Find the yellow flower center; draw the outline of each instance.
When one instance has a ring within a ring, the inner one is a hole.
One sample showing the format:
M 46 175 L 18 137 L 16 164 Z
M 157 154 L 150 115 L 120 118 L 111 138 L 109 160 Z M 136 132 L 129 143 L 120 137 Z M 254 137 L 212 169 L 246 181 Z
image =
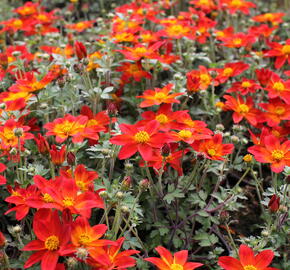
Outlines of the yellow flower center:
M 188 130 L 182 130 L 180 131 L 179 131 L 178 135 L 183 139 L 187 139 L 191 137 L 192 136 L 192 132 Z
M 257 270 L 257 268 L 255 266 L 251 265 L 246 265 L 248 266 L 244 266 L 244 270 Z
M 274 89 L 278 91 L 284 91 L 285 89 L 285 87 L 283 83 L 281 82 L 275 82 L 273 86 Z
M 7 140 L 11 140 L 15 138 L 15 134 L 14 134 L 13 130 L 5 128 L 4 129 L 4 136 Z
M 223 76 L 231 76 L 233 72 L 233 69 L 229 67 L 227 69 L 226 67 L 223 71 Z
M 138 65 L 134 64 L 131 64 L 129 67 L 129 72 L 132 74 L 136 73 L 140 71 L 140 67 L 139 69 Z
M 172 264 L 170 267 L 171 270 L 183 270 L 184 269 L 182 265 L 178 264 Z
M 78 28 L 83 29 L 81 28 L 85 27 L 85 24 L 82 22 L 80 22 L 76 24 L 76 28 Z
M 80 235 L 78 241 L 81 245 L 87 245 L 91 242 L 91 238 L 88 234 L 84 233 Z
M 252 160 L 252 155 L 250 154 L 248 154 L 244 156 L 243 159 L 245 162 L 251 162 Z
M 199 3 L 201 5 L 209 5 L 209 0 L 200 0 Z
M 210 149 L 208 149 L 207 153 L 211 156 L 217 155 L 216 154 L 216 150 L 212 148 Z
M 233 40 L 233 44 L 236 45 L 241 45 L 242 43 L 242 39 L 240 38 L 236 38 Z
M 242 6 L 242 1 L 240 0 L 234 0 L 231 2 L 231 6 L 238 8 Z
M 60 131 L 67 135 L 70 133 L 73 128 L 74 124 L 74 122 L 65 121 L 65 122 L 59 125 Z
M 48 193 L 44 193 L 46 194 L 43 194 L 43 201 L 47 203 L 51 203 L 55 201 L 53 199 Z
M 272 156 L 274 160 L 279 161 L 284 158 L 284 152 L 280 150 L 275 150 L 272 152 Z
M 249 107 L 245 104 L 240 104 L 239 107 L 240 112 L 243 113 L 248 113 L 249 111 Z
M 45 248 L 49 250 L 50 251 L 54 251 L 58 249 L 59 248 L 59 244 L 60 242 L 58 237 L 54 235 L 53 235 L 49 237 L 45 240 Z
M 76 184 L 78 188 L 82 191 L 86 191 L 87 190 L 87 186 L 86 183 L 85 183 L 82 181 L 76 181 Z
M 290 55 L 290 45 L 284 45 L 282 48 L 282 53 L 285 55 Z
M 201 82 L 204 84 L 209 84 L 210 82 L 210 76 L 207 74 L 201 74 L 200 77 Z
M 135 52 L 135 53 L 139 54 L 143 54 L 147 52 L 147 49 L 144 47 L 139 47 L 134 50 Z
M 267 14 L 264 14 L 264 19 L 266 20 L 270 20 L 270 22 L 273 18 L 274 17 L 273 14 L 269 13 L 265 13 Z
M 155 119 L 162 124 L 164 124 L 168 122 L 168 117 L 164 114 L 161 114 L 157 115 Z
M 167 95 L 162 92 L 157 92 L 154 97 L 154 98 L 158 100 L 162 100 L 162 99 L 166 98 Z
M 279 115 L 281 115 L 285 113 L 286 109 L 285 108 L 281 106 L 277 106 L 275 109 L 275 113 Z
M 63 201 L 62 201 L 64 206 L 67 207 L 73 206 L 74 204 L 74 199 L 71 197 L 65 197 Z
M 252 85 L 249 81 L 245 81 L 242 83 L 242 87 L 245 88 L 251 87 Z
M 13 22 L 13 26 L 19 28 L 23 26 L 23 22 L 20 20 L 18 19 Z
M 149 141 L 150 139 L 150 135 L 145 131 L 141 131 L 137 132 L 134 136 L 135 141 L 138 143 L 145 143 Z

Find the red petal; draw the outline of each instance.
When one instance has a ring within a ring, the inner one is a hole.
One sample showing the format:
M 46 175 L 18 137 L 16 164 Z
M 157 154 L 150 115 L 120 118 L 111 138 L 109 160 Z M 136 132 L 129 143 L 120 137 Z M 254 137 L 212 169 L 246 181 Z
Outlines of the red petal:
M 59 256 L 60 255 L 56 252 L 54 252 L 48 251 L 43 255 L 41 265 L 41 270 L 50 270 L 55 269 Z
M 220 266 L 226 270 L 244 270 L 243 266 L 241 265 L 240 261 L 232 257 L 228 256 L 223 256 L 219 258 L 218 263 Z
M 239 249 L 239 253 L 240 261 L 243 266 L 250 265 L 254 265 L 254 253 L 252 249 L 246 245 L 242 244 Z
M 274 257 L 274 252 L 271 250 L 266 250 L 259 253 L 259 254 L 255 256 L 255 262 L 254 266 L 259 269 L 263 269 L 267 267 L 270 264 Z

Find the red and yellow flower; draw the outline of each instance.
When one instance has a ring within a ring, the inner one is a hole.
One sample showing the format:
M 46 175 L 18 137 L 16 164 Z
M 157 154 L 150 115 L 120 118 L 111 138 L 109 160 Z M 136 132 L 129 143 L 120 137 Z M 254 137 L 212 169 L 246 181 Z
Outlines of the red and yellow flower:
M 180 103 L 180 101 L 175 99 L 175 97 L 182 95 L 184 94 L 182 93 L 177 93 L 169 94 L 172 89 L 173 85 L 174 84 L 169 84 L 161 88 L 156 88 L 153 90 L 148 90 L 144 91 L 143 95 L 139 96 L 136 97 L 139 98 L 144 98 L 145 100 L 141 102 L 139 106 L 142 108 L 149 107 L 155 105 L 159 105 L 163 103 Z
M 160 149 L 165 142 L 170 142 L 171 138 L 165 133 L 159 133 L 159 121 L 153 120 L 142 126 L 141 127 L 138 123 L 134 125 L 122 124 L 121 123 L 120 128 L 123 134 L 115 136 L 109 141 L 114 144 L 123 146 L 120 151 L 118 157 L 121 159 L 125 159 L 130 157 L 138 151 L 141 155 L 143 159 L 147 161 L 152 159 L 153 153 L 153 149 Z
M 258 145 L 252 146 L 248 148 L 248 152 L 254 155 L 255 159 L 259 162 L 264 163 L 270 163 L 271 169 L 274 172 L 278 173 L 282 172 L 285 167 L 286 166 L 290 166 L 290 140 L 286 140 L 285 142 L 281 143 L 279 139 L 273 135 L 269 135 L 267 136 L 261 137 L 260 141 L 261 140 L 263 141 L 263 145 Z
M 159 246 L 154 249 L 159 253 L 159 254 L 161 258 L 153 257 L 146 258 L 145 260 L 152 263 L 157 266 L 158 270 L 192 270 L 197 268 L 203 265 L 204 264 L 193 262 L 187 262 L 188 255 L 188 251 L 184 250 L 174 253 L 174 255 L 171 254 L 170 251 L 161 246 Z
M 222 157 L 229 154 L 233 153 L 234 145 L 232 144 L 223 144 L 222 141 L 222 135 L 220 134 L 214 134 L 212 138 L 208 139 L 200 140 L 196 141 L 191 145 L 195 151 L 204 154 L 206 158 L 213 160 L 226 160 Z
M 239 249 L 239 260 L 235 258 L 228 256 L 223 256 L 219 258 L 218 263 L 223 269 L 228 270 L 279 270 L 279 269 L 268 267 L 271 262 L 272 261 L 274 256 L 274 252 L 270 250 L 265 250 L 255 255 L 252 249 L 246 245 L 242 244 Z

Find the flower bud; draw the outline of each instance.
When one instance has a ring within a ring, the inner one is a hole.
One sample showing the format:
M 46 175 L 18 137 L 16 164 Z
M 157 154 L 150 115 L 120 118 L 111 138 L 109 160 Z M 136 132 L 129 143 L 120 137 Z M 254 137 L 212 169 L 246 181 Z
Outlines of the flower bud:
M 13 226 L 12 229 L 12 233 L 14 234 L 18 234 L 22 231 L 22 227 L 19 225 L 15 225 L 17 226 Z
M 57 79 L 57 83 L 60 88 L 63 88 L 65 85 L 66 81 L 64 76 L 62 76 Z
M 220 214 L 219 218 L 220 218 L 221 223 L 227 223 L 229 219 L 230 216 L 229 215 L 228 211 L 221 211 Z
M 171 151 L 170 146 L 168 143 L 166 143 L 162 146 L 161 150 L 161 154 L 163 157 L 167 157 L 169 156 Z
M 147 190 L 149 187 L 150 183 L 148 179 L 144 179 L 140 181 L 139 186 L 142 190 Z
M 123 199 L 124 197 L 124 193 L 120 191 L 119 190 L 116 194 L 116 198 L 119 199 Z
M 121 205 L 121 211 L 126 214 L 127 213 L 131 212 L 130 211 L 128 207 L 123 205 L 122 207 Z
M 104 199 L 107 198 L 108 198 L 108 194 L 107 191 L 104 190 L 99 192 L 100 197 Z
M 268 204 L 268 207 L 271 212 L 277 212 L 279 208 L 280 204 L 280 197 L 278 197 L 278 196 L 274 194 L 271 198 Z
M 132 177 L 130 176 L 125 176 L 122 182 L 122 188 L 126 190 L 130 189 L 130 188 L 132 184 Z
M 21 128 L 15 128 L 14 131 L 14 135 L 19 138 L 19 137 L 23 136 L 23 129 Z
M 118 110 L 116 104 L 112 102 L 111 101 L 108 105 L 107 110 L 109 117 L 113 117 L 117 115 L 118 114 Z
M 73 269 L 77 267 L 78 263 L 77 259 L 73 257 L 69 257 L 68 259 L 67 257 L 66 264 L 68 268 L 69 269 Z
M 231 141 L 234 143 L 238 143 L 240 140 L 238 136 L 232 135 L 231 137 Z
M 225 128 L 223 124 L 217 124 L 216 126 L 216 130 L 223 131 Z
M 72 166 L 76 163 L 75 162 L 76 158 L 74 153 L 72 152 L 68 152 L 67 155 L 67 163 Z
M 267 237 L 270 235 L 269 231 L 267 230 L 263 230 L 261 233 L 262 236 Z
M 82 73 L 83 69 L 83 65 L 80 63 L 79 64 L 75 64 L 74 63 L 73 68 L 76 73 Z
M 86 260 L 88 256 L 88 250 L 84 248 L 78 248 L 76 251 L 75 256 L 76 254 L 76 257 L 82 260 Z
M 0 66 L 5 70 L 7 69 L 8 65 L 8 57 L 6 53 L 0 53 Z

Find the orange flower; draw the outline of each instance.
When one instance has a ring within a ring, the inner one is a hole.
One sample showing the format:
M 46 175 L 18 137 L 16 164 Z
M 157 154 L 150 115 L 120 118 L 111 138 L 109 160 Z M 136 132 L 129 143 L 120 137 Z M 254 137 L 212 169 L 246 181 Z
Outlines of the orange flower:
M 83 164 L 78 164 L 80 165 L 77 165 L 74 171 L 73 176 L 68 172 L 61 171 L 61 175 L 68 178 L 72 178 L 73 177 L 78 188 L 83 192 L 90 190 L 93 191 L 94 189 L 94 185 L 93 187 L 94 180 L 98 178 L 98 173 L 94 171 L 88 171 Z
M 207 68 L 203 66 L 199 66 L 199 70 L 193 70 L 189 72 L 186 74 L 187 80 L 187 87 L 190 92 L 195 92 L 201 90 L 206 90 L 211 83 L 212 82 L 212 78 L 209 73 L 209 69 L 208 71 Z
M 249 8 L 255 8 L 256 6 L 254 3 L 242 0 L 221 0 L 221 4 L 225 6 L 230 12 L 232 14 L 237 13 L 235 12 L 240 11 L 243 13 L 247 15 L 249 15 Z
M 138 62 L 134 63 L 125 62 L 121 64 L 122 65 L 115 70 L 122 73 L 121 80 L 125 82 L 132 80 L 139 82 L 144 78 L 150 79 L 152 77 L 151 74 L 143 69 L 141 64 L 139 60 Z
M 172 255 L 168 250 L 161 246 L 159 246 L 154 249 L 159 253 L 159 254 L 161 258 L 151 257 L 144 259 L 144 260 L 152 263 L 157 266 L 158 270 L 182 270 L 180 269 L 188 270 L 192 270 L 197 268 L 203 265 L 204 264 L 192 262 L 187 262 L 188 255 L 188 251 L 184 250 L 177 252 L 172 256 Z
M 269 135 L 264 137 L 262 137 L 262 135 L 260 140 L 264 142 L 264 145 L 258 145 L 252 146 L 248 148 L 248 152 L 249 152 L 254 155 L 255 159 L 259 162 L 264 163 L 270 163 L 271 165 L 271 170 L 274 172 L 278 173 L 282 172 L 285 166 L 290 166 L 290 140 L 286 140 L 285 142 L 281 144 L 279 139 L 273 135 Z
M 255 80 L 251 80 L 246 78 L 242 78 L 242 80 L 238 82 L 234 82 L 230 88 L 226 90 L 227 93 L 234 92 L 238 92 L 242 95 L 246 95 L 249 93 L 255 93 L 256 91 L 257 90 L 261 88 L 261 87 Z
M 278 98 L 277 99 L 269 100 L 269 103 L 260 103 L 259 106 L 263 108 L 267 112 L 264 112 L 265 120 L 266 120 L 268 125 L 271 127 L 279 125 L 282 120 L 290 120 L 290 109 L 287 104 L 286 104 Z
M 156 88 L 153 90 L 146 90 L 141 96 L 137 96 L 137 98 L 144 98 L 145 100 L 141 102 L 140 107 L 142 108 L 149 107 L 155 105 L 159 105 L 163 103 L 180 103 L 180 101 L 175 99 L 174 98 L 178 96 L 183 95 L 183 93 L 177 93 L 169 94 L 173 86 L 173 84 L 169 84 L 161 88 Z
M 249 65 L 243 62 L 235 62 L 233 63 L 226 63 L 224 67 L 224 68 L 213 69 L 218 73 L 218 74 L 215 79 L 217 82 L 217 84 L 226 82 L 229 78 L 234 77 L 239 75 L 250 67 Z
M 111 244 L 115 244 L 114 243 L 113 241 L 100 239 L 104 234 L 107 230 L 107 226 L 103 224 L 96 225 L 92 227 L 90 225 L 87 219 L 87 218 L 82 217 L 78 217 L 72 224 L 71 229 L 71 238 L 72 246 L 73 244 L 75 250 L 79 247 L 83 247 L 87 249 L 89 252 L 92 248 L 97 247 L 99 247 Z
M 164 37 L 176 39 L 179 39 L 183 37 L 189 37 L 187 38 L 193 37 L 191 33 L 193 31 L 192 27 L 191 29 L 188 25 L 180 23 L 178 23 L 171 25 L 167 25 L 164 29 L 157 32 L 158 35 Z
M 33 92 L 38 91 L 42 89 L 54 79 L 54 78 L 51 73 L 47 73 L 47 75 L 43 77 L 40 81 L 37 80 L 34 73 L 32 72 L 28 72 L 24 74 L 23 79 L 18 79 L 15 84 L 10 87 L 9 90 L 13 92 Z
M 194 0 L 190 1 L 190 4 L 193 4 L 196 8 L 200 8 L 203 11 L 207 13 L 209 13 L 214 10 L 218 8 L 217 7 L 214 1 L 212 0 Z
M 6 110 L 13 110 L 11 111 L 19 110 L 23 109 L 27 104 L 25 103 L 30 99 L 34 96 L 34 95 L 28 92 L 3 92 L 1 93 L 0 94 L 0 102 L 6 104 Z
M 289 66 L 290 64 L 290 39 L 287 39 L 285 44 L 284 45 L 274 42 L 268 43 L 271 48 L 272 49 L 268 51 L 263 55 L 266 57 L 276 57 L 275 64 L 275 68 L 278 69 L 282 67 L 287 61 Z
M 83 21 L 73 24 L 68 24 L 64 26 L 69 29 L 74 30 L 80 33 L 81 32 L 82 32 L 87 29 L 93 27 L 95 21 L 93 20 L 89 21 Z
M 30 16 L 35 14 L 38 13 L 39 4 L 37 3 L 30 2 L 26 2 L 25 5 L 19 7 L 14 10 L 15 13 L 17 13 L 21 16 Z
M 234 145 L 232 144 L 222 144 L 222 135 L 220 134 L 215 134 L 212 138 L 203 140 L 196 141 L 191 145 L 196 152 L 203 153 L 206 157 L 207 158 L 213 160 L 226 160 L 222 157 L 229 154 L 233 153 Z
M 25 142 L 25 140 L 31 139 L 34 137 L 33 134 L 26 132 L 31 129 L 30 128 L 29 126 L 23 126 L 19 123 L 17 122 L 13 119 L 8 119 L 3 126 L 0 126 L 0 133 L 1 145 L 0 143 L 1 149 L 9 149 L 13 147 L 18 147 L 18 142 L 20 142 L 21 147 Z
M 268 97 L 271 98 L 275 98 L 279 97 L 284 100 L 287 104 L 290 104 L 290 80 L 287 80 L 285 81 L 280 78 L 280 76 L 273 72 L 270 78 L 269 79 L 267 86 L 264 90 L 268 91 Z
M 89 119 L 85 116 L 81 116 L 75 117 L 71 115 L 67 114 L 64 118 L 58 118 L 53 121 L 54 122 L 47 123 L 43 126 L 49 131 L 45 134 L 49 136 L 53 135 L 56 136 L 56 142 L 61 143 L 65 141 L 68 137 L 73 137 L 73 142 L 77 142 L 82 141 L 82 139 L 80 135 L 81 132 L 83 132 L 85 127 L 88 120 Z
M 233 96 L 225 95 L 224 98 L 226 99 L 225 106 L 226 104 L 226 109 L 234 111 L 233 116 L 234 123 L 238 123 L 244 118 L 251 124 L 254 126 L 259 122 L 258 120 L 261 115 L 261 112 L 253 107 L 254 105 L 253 101 L 251 97 L 248 97 L 246 101 L 244 101 L 242 97 L 238 96 L 236 100 Z
M 242 32 L 240 32 L 224 38 L 219 38 L 224 42 L 220 45 L 231 48 L 236 48 L 247 47 L 253 44 L 256 40 L 255 36 L 254 36 L 251 34 L 246 34 Z
M 127 250 L 120 252 L 120 250 L 125 239 L 124 237 L 123 237 L 115 241 L 114 245 L 107 246 L 93 249 L 90 250 L 90 254 L 92 258 L 87 259 L 87 263 L 92 266 L 93 266 L 92 270 L 100 270 L 98 269 L 107 270 L 115 269 L 118 270 L 124 270 L 135 266 L 136 262 L 134 258 L 130 257 L 132 255 L 140 252 L 136 250 Z
M 270 250 L 265 250 L 256 255 L 255 256 L 253 250 L 249 247 L 243 244 L 242 244 L 239 249 L 239 254 L 240 260 L 237 259 L 229 256 L 223 256 L 219 258 L 218 263 L 223 269 L 228 270 L 280 270 L 275 268 L 269 267 L 268 266 L 271 262 L 272 261 L 274 256 L 274 252 Z
M 283 22 L 283 16 L 285 16 L 285 13 L 265 13 L 263 14 L 262 14 L 252 17 L 252 20 L 262 23 L 263 22 L 270 22 L 274 25 L 277 25 Z

